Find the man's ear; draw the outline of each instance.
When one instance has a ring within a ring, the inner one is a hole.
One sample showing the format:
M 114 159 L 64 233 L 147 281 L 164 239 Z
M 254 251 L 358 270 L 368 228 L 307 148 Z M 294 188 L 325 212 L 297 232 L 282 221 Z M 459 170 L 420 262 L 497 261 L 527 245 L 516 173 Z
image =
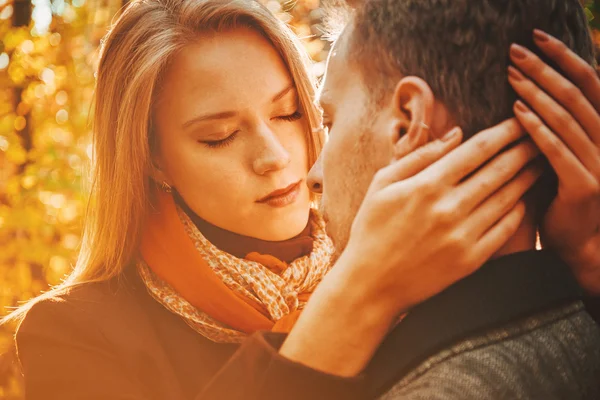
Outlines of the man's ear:
M 432 125 L 435 100 L 432 90 L 429 86 L 423 79 L 412 76 L 401 78 L 394 91 L 390 104 L 391 108 L 393 124 L 393 135 L 392 139 L 394 147 L 394 157 L 398 159 L 415 150 L 419 147 L 434 139 L 431 130 Z

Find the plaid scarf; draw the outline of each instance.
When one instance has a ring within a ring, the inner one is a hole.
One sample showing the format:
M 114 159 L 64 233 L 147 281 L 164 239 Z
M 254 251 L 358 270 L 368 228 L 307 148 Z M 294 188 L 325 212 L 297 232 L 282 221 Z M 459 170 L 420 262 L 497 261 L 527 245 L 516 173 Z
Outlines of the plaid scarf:
M 310 213 L 314 243 L 313 251 L 308 255 L 299 258 L 288 264 L 271 256 L 252 253 L 242 259 L 220 250 L 205 238 L 183 210 L 177 206 L 170 194 L 160 192 L 158 196 L 158 211 L 149 215 L 140 247 L 141 257 L 137 265 L 138 271 L 150 294 L 170 311 L 182 317 L 189 326 L 210 340 L 220 343 L 239 343 L 250 333 L 259 330 L 289 331 L 298 317 L 310 295 L 329 270 L 333 245 L 325 232 L 324 223 L 317 210 L 312 209 Z

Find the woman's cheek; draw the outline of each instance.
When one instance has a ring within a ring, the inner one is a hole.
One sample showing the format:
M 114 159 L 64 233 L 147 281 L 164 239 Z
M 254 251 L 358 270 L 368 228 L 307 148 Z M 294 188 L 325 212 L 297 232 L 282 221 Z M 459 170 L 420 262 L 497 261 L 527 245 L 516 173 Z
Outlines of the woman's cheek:
M 294 161 L 294 165 L 301 165 L 306 174 L 308 174 L 309 165 L 308 158 L 308 134 L 306 130 L 306 124 L 303 118 L 300 120 L 295 122 L 293 132 L 289 135 L 290 141 L 287 147 Z

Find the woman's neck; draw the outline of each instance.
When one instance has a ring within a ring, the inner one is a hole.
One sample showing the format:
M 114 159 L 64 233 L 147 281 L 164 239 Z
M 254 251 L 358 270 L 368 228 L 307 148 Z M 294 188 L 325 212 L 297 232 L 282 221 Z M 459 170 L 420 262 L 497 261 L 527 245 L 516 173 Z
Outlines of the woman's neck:
M 310 254 L 313 248 L 313 241 L 310 220 L 302 232 L 296 236 L 287 240 L 281 241 L 267 241 L 239 234 L 223 229 L 208 222 L 201 218 L 188 207 L 178 195 L 174 195 L 177 203 L 186 213 L 202 234 L 215 246 L 221 250 L 240 258 L 245 258 L 247 254 L 254 252 L 271 255 L 284 262 L 289 263 L 298 258 Z

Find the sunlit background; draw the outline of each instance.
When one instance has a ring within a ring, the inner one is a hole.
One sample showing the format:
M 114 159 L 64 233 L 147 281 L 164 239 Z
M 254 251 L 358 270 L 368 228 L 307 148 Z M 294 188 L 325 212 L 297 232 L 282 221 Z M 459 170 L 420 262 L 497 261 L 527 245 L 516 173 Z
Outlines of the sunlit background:
M 60 282 L 74 263 L 80 239 L 86 196 L 86 168 L 93 150 L 90 144 L 90 105 L 93 94 L 94 72 L 100 40 L 126 1 L 104 0 L 0 0 L 0 300 L 1 316 L 8 309 Z M 289 24 L 303 40 L 314 62 L 314 72 L 318 75 L 323 73 L 328 47 L 320 38 L 322 15 L 318 0 L 264 1 L 268 8 Z M 16 366 L 12 344 L 12 327 L 1 327 L 0 332 L 0 399 L 23 399 L 22 383 Z M 587 3 L 589 17 L 593 26 L 600 27 L 600 0 Z M 596 39 L 600 44 L 600 35 L 596 32 Z

